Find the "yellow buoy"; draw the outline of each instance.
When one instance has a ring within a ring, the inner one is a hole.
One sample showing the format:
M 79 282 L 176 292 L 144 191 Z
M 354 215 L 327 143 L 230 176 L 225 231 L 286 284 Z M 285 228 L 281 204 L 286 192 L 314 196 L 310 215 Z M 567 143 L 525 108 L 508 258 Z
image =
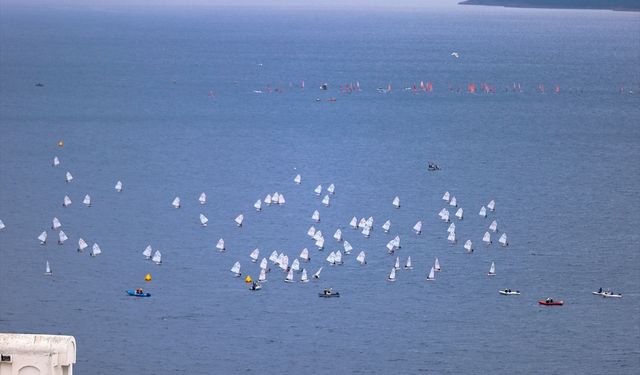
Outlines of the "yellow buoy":
M 247 283 L 251 283 L 252 281 L 252 279 L 250 275 L 248 275 L 247 277 L 246 275 L 245 282 Z
M 64 147 L 64 141 L 60 140 L 58 143 L 59 148 L 60 147 Z
M 145 277 L 145 281 L 147 281 L 148 282 L 152 280 L 152 278 L 151 274 L 148 273 Z

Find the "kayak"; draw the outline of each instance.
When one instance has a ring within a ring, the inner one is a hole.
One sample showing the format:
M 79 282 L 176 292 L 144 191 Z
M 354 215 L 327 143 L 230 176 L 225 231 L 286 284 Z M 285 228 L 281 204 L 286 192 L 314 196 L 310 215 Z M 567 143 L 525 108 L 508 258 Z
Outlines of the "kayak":
M 136 293 L 136 291 L 134 290 L 128 290 L 126 291 L 129 296 L 140 297 L 149 297 L 152 295 L 149 293 Z
M 339 292 L 325 291 L 324 292 L 318 293 L 319 297 L 325 298 L 340 297 L 340 293 Z
M 564 302 L 562 301 L 556 301 L 548 302 L 545 300 L 541 300 L 537 302 L 541 305 L 552 306 L 562 306 Z
M 503 295 L 519 295 L 522 294 L 518 291 L 514 291 L 500 290 L 499 293 Z

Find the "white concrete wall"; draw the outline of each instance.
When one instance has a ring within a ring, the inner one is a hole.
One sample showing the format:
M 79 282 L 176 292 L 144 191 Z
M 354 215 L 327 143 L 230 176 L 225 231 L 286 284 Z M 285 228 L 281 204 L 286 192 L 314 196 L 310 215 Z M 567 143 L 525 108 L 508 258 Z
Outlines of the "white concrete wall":
M 25 334 L 0 333 L 0 354 L 5 361 L 0 360 L 0 375 L 73 375 L 73 365 L 76 361 L 76 342 L 73 336 L 51 335 Z

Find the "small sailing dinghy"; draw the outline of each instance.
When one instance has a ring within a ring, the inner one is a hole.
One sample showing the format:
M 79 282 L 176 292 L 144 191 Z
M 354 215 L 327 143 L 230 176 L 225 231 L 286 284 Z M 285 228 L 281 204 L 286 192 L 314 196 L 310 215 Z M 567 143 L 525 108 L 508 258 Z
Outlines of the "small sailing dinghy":
M 390 229 L 391 225 L 391 224 L 390 220 L 387 220 L 382 226 L 383 231 L 386 233 L 388 233 Z
M 290 269 L 296 272 L 299 272 L 300 270 L 300 263 L 298 259 L 296 258 L 295 258 L 292 263 L 290 268 L 292 268 Z
M 6 228 L 6 227 L 3 221 L 1 219 L 0 222 L 0 230 L 2 230 Z
M 327 189 L 327 192 L 332 195 L 336 194 L 335 193 L 335 186 L 332 182 L 332 185 L 331 183 Z
M 497 233 L 497 221 L 495 220 L 493 220 L 489 227 L 489 231 L 490 230 L 495 233 L 496 231 Z
M 220 238 L 216 245 L 216 247 L 220 252 L 224 252 L 226 250 L 225 245 L 224 239 Z
M 116 185 L 114 187 L 117 193 L 118 191 L 118 193 L 122 192 L 123 188 L 123 185 L 121 181 L 117 181 Z
M 180 203 L 180 199 L 179 197 L 175 197 L 172 203 L 172 206 L 177 209 L 179 209 L 181 207 Z
M 366 256 L 364 251 L 361 251 L 356 258 L 357 261 L 362 265 L 366 265 L 367 263 L 365 258 Z
M 457 207 L 457 200 L 455 196 L 453 196 L 450 201 L 449 204 L 450 206 Z
M 393 267 L 388 277 L 387 276 L 387 281 L 391 282 L 395 282 L 396 280 L 396 269 L 397 268 Z
M 342 241 L 342 231 L 339 229 L 337 229 L 333 236 L 333 238 L 340 242 Z
M 486 245 L 490 245 L 492 243 L 490 234 L 487 230 L 484 235 L 482 240 Z
M 323 237 L 320 237 L 316 240 L 315 244 L 316 248 L 317 246 L 319 250 L 322 250 L 324 247 L 324 241 L 325 241 Z
M 271 205 L 272 203 L 272 197 L 269 193 L 264 199 L 264 203 L 268 205 Z
M 400 268 L 400 262 L 399 257 L 397 257 L 395 262 L 394 269 L 399 270 Z
M 292 283 L 294 282 L 293 277 L 293 269 L 290 269 L 288 272 L 286 277 L 284 281 L 288 283 Z
M 95 257 L 102 253 L 102 252 L 98 244 L 96 243 L 94 243 L 92 247 L 92 250 L 90 254 L 93 257 Z
M 83 203 L 86 207 L 91 207 L 91 198 L 89 194 L 86 194 L 84 198 Z
M 393 200 L 392 202 L 393 206 L 397 209 L 400 208 L 400 200 L 398 196 L 396 196 Z
M 452 222 L 449 226 L 447 230 L 448 233 L 455 232 L 456 227 L 455 223 Z
M 347 241 L 345 240 L 343 244 L 344 252 L 345 255 L 349 255 L 353 249 L 352 245 Z
M 304 260 L 302 261 L 309 262 L 311 259 L 309 255 L 309 252 L 307 248 L 304 248 L 301 252 L 299 256 L 299 257 Z
M 443 194 L 442 199 L 443 200 L 447 202 L 451 201 L 450 200 L 450 193 L 447 191 Z
M 356 219 L 355 215 L 351 220 L 349 224 L 352 229 L 358 229 L 357 217 Z
M 407 259 L 406 263 L 404 267 L 405 270 L 411 270 L 413 269 L 410 255 Z
M 294 183 L 298 185 L 302 184 L 301 183 L 301 175 L 299 174 L 297 174 L 294 179 Z
M 323 292 L 320 292 L 318 297 L 325 298 L 340 297 L 340 293 L 338 292 L 334 292 L 331 287 L 327 289 L 324 289 Z
M 362 235 L 366 238 L 368 238 L 370 235 L 370 227 L 367 225 L 366 224 L 362 230 Z
M 73 179 L 73 177 L 70 172 L 67 171 L 66 174 L 65 180 L 67 183 L 72 181 Z
M 342 259 L 342 254 L 340 250 L 339 250 L 335 252 L 335 264 L 337 265 L 341 265 L 343 264 Z
M 239 214 L 234 220 L 238 227 L 242 227 L 243 222 L 244 218 L 244 216 L 243 214 Z
M 88 246 L 88 245 L 85 240 L 84 240 L 81 238 L 79 238 L 78 243 L 78 247 L 77 251 L 79 252 L 83 252 Z
M 464 249 L 468 252 L 470 253 L 473 252 L 472 242 L 471 240 L 467 240 L 464 245 Z
M 463 220 L 463 212 L 464 212 L 462 208 L 458 208 L 458 209 L 455 214 L 456 218 L 458 218 L 458 220 Z
M 312 226 L 308 229 L 307 234 L 307 235 L 313 238 L 315 236 L 316 230 L 314 226 Z
M 266 277 L 266 273 L 265 269 L 261 269 L 258 280 L 259 282 L 263 282 L 267 281 Z
M 496 263 L 492 262 L 490 268 L 490 269 L 487 275 L 490 276 L 494 276 L 496 275 L 495 264 Z
M 322 204 L 326 206 L 327 207 L 331 206 L 330 205 L 330 200 L 329 195 L 325 195 L 323 199 L 322 200 Z
M 443 209 L 440 216 L 443 221 L 445 222 L 449 222 L 450 220 L 450 214 L 448 210 L 444 209 Z
M 334 265 L 336 265 L 336 256 L 335 252 L 331 252 L 327 257 L 326 259 L 329 264 L 333 266 Z
M 52 163 L 52 167 L 53 165 L 54 167 L 59 165 L 60 163 L 59 158 L 56 156 L 55 155 Z
M 280 193 L 276 192 L 272 194 L 272 199 L 271 199 L 273 204 L 278 204 L 279 196 L 279 194 Z
M 259 255 L 260 252 L 258 248 L 256 248 L 251 252 L 250 257 L 252 262 L 255 263 L 257 262 Z
M 162 256 L 160 251 L 156 250 L 152 258 L 152 261 L 157 265 L 161 265 L 162 263 Z
M 394 240 L 391 240 L 387 243 L 386 247 L 388 251 L 388 254 L 392 254 L 394 253 L 396 249 L 394 244 Z
M 436 280 L 435 279 L 435 271 L 434 267 L 431 267 L 431 269 L 429 275 L 427 276 L 427 280 L 430 281 Z
M 239 261 L 236 261 L 230 270 L 234 275 L 236 277 L 240 277 L 241 275 L 241 265 Z
M 150 297 L 151 295 L 152 294 L 143 291 L 142 289 L 138 288 L 139 289 L 131 290 L 126 290 L 126 292 L 129 296 L 136 297 Z
M 554 301 L 554 299 L 552 298 L 547 298 L 544 300 L 540 300 L 537 302 L 541 305 L 550 306 L 562 306 L 564 303 L 565 302 L 561 300 L 559 301 Z
M 206 203 L 207 197 L 206 193 L 204 192 L 202 192 L 199 197 L 199 199 L 198 199 L 200 204 L 203 205 Z
M 447 239 L 449 240 L 452 245 L 457 243 L 456 237 L 456 233 L 455 231 L 451 231 L 449 234 Z
M 314 189 L 314 191 L 316 195 L 320 195 L 322 191 L 322 187 L 323 186 L 319 185 Z
M 262 201 L 259 198 L 254 204 L 254 209 L 255 207 L 256 211 L 260 212 L 261 210 Z
M 205 215 L 201 213 L 199 216 L 200 221 L 202 226 L 205 227 L 206 227 L 208 223 L 208 219 Z
M 322 271 L 323 267 L 320 267 L 313 276 L 314 279 L 319 279 L 320 277 L 320 275 Z
M 148 245 L 142 253 L 145 259 L 151 259 L 153 250 L 151 246 L 152 245 Z
M 284 205 L 286 202 L 283 194 L 279 194 L 278 199 L 277 201 L 278 205 Z
M 487 204 L 487 208 L 491 211 L 495 211 L 495 202 L 496 201 L 492 200 Z
M 48 276 L 52 276 L 52 273 L 53 275 L 48 259 L 46 262 L 45 272 L 44 275 Z
M 68 238 L 66 234 L 61 230 L 59 233 L 59 238 L 58 243 L 59 245 L 63 245 L 64 243 Z
M 286 271 L 290 268 L 288 266 L 289 262 L 289 259 L 287 255 L 283 255 L 283 253 L 279 255 L 283 256 L 281 257 L 283 258 L 279 259 L 279 264 L 280 268 L 284 271 Z
M 320 222 L 320 213 L 316 210 L 315 209 L 314 213 L 313 213 L 311 218 L 316 222 Z
M 37 238 L 40 242 L 41 245 L 45 245 L 46 244 L 47 236 L 47 232 L 45 231 L 43 231 Z
M 266 270 L 268 267 L 268 263 L 267 258 L 262 258 L 260 265 L 260 267 L 262 270 Z
M 273 263 L 275 264 L 278 263 L 279 254 L 278 253 L 276 250 L 274 250 L 269 257 L 269 260 Z
M 61 227 L 61 223 L 57 217 L 54 217 L 52 220 L 52 229 L 56 230 Z
M 433 267 L 436 272 L 440 272 L 441 270 L 441 268 L 440 263 L 438 258 L 435 258 L 434 267 Z
M 306 269 L 304 269 L 303 268 L 301 277 L 300 282 L 305 283 L 309 282 Z
M 500 289 L 499 294 L 504 295 L 518 295 L 522 294 L 518 291 L 514 291 L 510 289 L 504 289 L 506 290 L 501 290 Z
M 498 242 L 504 247 L 508 246 L 507 234 L 505 233 L 503 233 L 499 239 Z
M 419 235 L 421 234 L 422 225 L 422 221 L 418 221 L 414 226 L 413 229 L 416 234 Z
M 487 213 L 486 208 L 485 206 L 482 206 L 479 212 L 479 216 L 486 218 L 487 217 Z

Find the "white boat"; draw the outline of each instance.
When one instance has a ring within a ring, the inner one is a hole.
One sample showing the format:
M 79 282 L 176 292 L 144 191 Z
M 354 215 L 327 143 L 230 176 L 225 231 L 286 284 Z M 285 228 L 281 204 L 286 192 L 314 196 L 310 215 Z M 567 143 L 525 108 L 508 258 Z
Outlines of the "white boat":
M 482 242 L 483 241 L 486 245 L 490 245 L 492 243 L 490 234 L 487 230 L 483 236 Z
M 395 282 L 396 280 L 396 267 L 392 268 L 390 273 L 388 277 L 387 276 L 387 281 L 391 282 Z
M 241 265 L 239 261 L 236 261 L 230 270 L 234 275 L 236 277 L 240 277 L 241 275 Z
M 257 212 L 261 211 L 261 208 L 262 202 L 259 198 L 254 204 L 255 205 L 253 205 Z
M 155 264 L 160 265 L 162 264 L 162 256 L 160 251 L 156 250 L 152 258 L 152 260 Z
M 91 207 L 91 198 L 89 194 L 86 194 L 83 200 L 83 204 L 88 207 Z
M 315 240 L 319 240 L 317 239 L 323 238 L 322 232 L 319 230 L 317 230 L 313 236 L 314 241 Z
M 309 282 L 306 269 L 304 269 L 303 268 L 301 277 L 300 282 L 305 283 Z
M 79 238 L 78 243 L 78 252 L 81 252 L 88 247 L 88 245 L 85 240 L 84 240 L 81 238 Z
M 56 156 L 55 155 L 52 163 L 53 166 L 58 166 L 60 163 L 59 158 Z
M 444 211 L 441 217 L 443 221 L 448 222 L 450 221 L 450 215 L 448 210 L 444 209 Z
M 366 220 L 364 217 L 360 219 L 358 223 L 358 228 L 364 228 L 366 225 Z
M 301 252 L 299 256 L 299 257 L 304 260 L 302 261 L 309 262 L 311 259 L 309 255 L 309 252 L 307 248 L 304 248 Z
M 199 216 L 200 221 L 202 226 L 204 226 L 206 227 L 208 223 L 208 219 L 205 215 L 201 213 Z
M 601 295 L 605 298 L 622 298 L 622 294 L 616 293 L 609 291 L 605 292 Z
M 268 267 L 268 263 L 266 258 L 262 258 L 260 265 L 260 267 L 262 270 L 266 270 Z
M 463 218 L 463 208 L 458 208 L 458 209 L 455 214 L 456 218 L 458 218 L 460 220 L 464 219 Z
M 487 208 L 491 211 L 495 211 L 495 202 L 496 201 L 492 200 L 487 204 Z
M 269 257 L 269 260 L 274 263 L 274 264 L 278 262 L 278 258 L 279 256 L 277 251 L 275 250 L 274 250 Z
M 64 231 L 60 230 L 59 233 L 59 238 L 58 243 L 59 245 L 63 245 L 64 243 L 68 238 Z
M 65 179 L 67 183 L 72 181 L 73 179 L 73 177 L 70 172 L 67 171 L 66 173 L 66 177 Z
M 387 243 L 386 248 L 388 249 L 388 253 L 391 254 L 393 254 L 395 252 L 395 248 L 396 249 L 394 244 L 395 244 L 394 240 L 391 240 Z
M 117 181 L 117 182 L 114 187 L 116 191 L 117 192 L 121 192 L 123 189 L 123 185 L 121 181 Z
M 311 218 L 316 222 L 320 222 L 320 215 L 318 211 L 316 210 L 315 209 L 314 213 L 313 213 Z
M 497 221 L 495 220 L 493 220 L 489 227 L 489 231 L 490 230 L 493 232 L 497 232 Z
M 333 238 L 340 242 L 342 241 L 342 233 L 341 229 L 337 229 L 333 236 Z
M 284 205 L 286 202 L 285 198 L 283 194 L 279 194 L 278 197 L 278 202 L 277 200 L 278 205 Z
M 431 269 L 429 275 L 427 276 L 427 280 L 430 281 L 436 280 L 435 279 L 435 271 L 434 267 L 431 267 Z
M 450 206 L 457 207 L 457 200 L 455 196 L 453 196 L 450 201 L 450 203 L 449 201 Z
M 319 250 L 322 250 L 324 247 L 324 241 L 325 241 L 323 237 L 321 237 L 317 239 L 315 243 L 315 246 L 318 247 Z
M 451 201 L 450 200 L 450 193 L 447 191 L 443 194 L 442 199 L 443 200 L 447 202 Z
M 390 220 L 387 220 L 382 226 L 383 231 L 386 233 L 388 233 L 390 229 L 391 225 L 391 224 Z
M 314 279 L 319 279 L 320 277 L 321 272 L 323 268 L 324 267 L 320 267 L 317 271 L 313 276 Z
M 339 250 L 335 252 L 335 264 L 339 265 L 343 264 L 342 259 L 342 254 L 340 250 Z
M 361 251 L 356 258 L 357 261 L 362 265 L 366 265 L 367 263 L 365 258 L 366 258 L 365 252 L 363 251 Z
M 181 198 L 177 197 L 173 199 L 172 206 L 177 209 L 179 209 L 181 207 L 180 203 L 180 199 Z
M 294 282 L 293 277 L 293 271 L 291 268 L 288 272 L 286 277 L 284 281 L 290 283 Z
M 346 240 L 343 242 L 343 246 L 345 255 L 349 255 L 353 249 L 352 245 L 347 241 Z
M 268 195 L 264 198 L 264 203 L 268 205 L 271 205 L 272 203 L 272 196 L 270 194 L 266 194 Z
M 151 259 L 152 254 L 153 250 L 151 246 L 152 245 L 148 245 L 142 253 L 146 260 L 147 259 Z
M 320 195 L 322 191 L 322 187 L 323 186 L 319 185 L 314 189 L 314 191 L 316 195 Z
M 276 192 L 272 194 L 272 199 L 271 199 L 273 204 L 278 204 L 279 196 L 279 194 L 280 193 Z
M 243 214 L 239 214 L 234 220 L 238 227 L 242 227 L 243 222 L 244 218 L 244 216 Z
M 46 243 L 47 237 L 47 233 L 48 232 L 44 231 L 36 238 L 40 241 L 41 245 L 45 245 Z
M 325 195 L 323 199 L 322 200 L 322 204 L 326 206 L 327 207 L 331 206 L 330 205 L 330 200 L 329 195 Z
M 255 263 L 257 262 L 259 255 L 260 252 L 258 248 L 256 248 L 251 252 L 250 257 L 252 262 Z
M 418 221 L 413 227 L 414 232 L 419 235 L 421 234 L 422 225 L 422 221 Z
M 440 263 L 438 258 L 436 258 L 434 263 L 434 267 L 433 267 L 436 272 L 440 272 L 441 270 L 441 268 Z
M 316 230 L 314 226 L 312 226 L 308 229 L 307 234 L 307 235 L 313 238 L 315 236 Z
M 207 197 L 205 192 L 202 192 L 199 197 L 199 203 L 202 205 L 204 205 L 206 202 Z
M 486 208 L 485 206 L 482 206 L 479 212 L 479 216 L 486 218 L 487 217 L 487 213 Z
M 398 196 L 397 196 L 393 199 L 392 203 L 395 208 L 400 208 L 400 200 Z
M 492 262 L 490 268 L 490 269 L 487 275 L 490 276 L 494 276 L 496 275 L 495 264 L 496 263 Z
M 366 227 L 367 225 L 370 229 L 371 231 L 373 228 L 373 217 L 369 217 L 366 221 Z
M 52 220 L 52 229 L 56 230 L 61 227 L 61 223 L 57 217 L 54 217 Z
M 262 269 L 261 270 L 259 276 L 258 281 L 263 282 L 267 281 L 266 280 L 266 272 L 264 268 Z
M 366 225 L 365 226 L 362 230 L 362 235 L 365 237 L 369 237 L 370 235 L 370 227 Z
M 292 263 L 290 268 L 294 271 L 296 271 L 296 272 L 300 270 L 300 263 L 298 259 L 296 258 L 295 258 Z
M 356 219 L 355 215 L 351 220 L 349 224 L 352 229 L 358 229 L 357 217 Z
M 226 250 L 225 245 L 224 239 L 220 238 L 216 245 L 216 248 L 221 252 L 225 251 Z
M 457 243 L 456 237 L 456 233 L 457 232 L 454 231 L 450 232 L 447 239 L 453 244 Z
M 6 227 L 3 221 L 1 219 L 0 222 L 0 230 L 2 230 L 6 228 Z
M 279 267 L 284 271 L 286 271 L 289 267 L 289 259 L 287 255 L 283 255 L 281 260 L 279 260 Z
M 51 276 L 52 276 L 52 272 L 48 259 L 46 262 L 45 272 L 44 275 Z
M 330 264 L 331 265 L 335 265 L 336 263 L 336 256 L 335 252 L 331 252 L 327 257 L 326 259 Z
M 499 238 L 498 242 L 504 247 L 508 246 L 507 234 L 506 233 L 502 233 L 501 237 Z
M 328 188 L 327 189 L 327 190 L 331 195 L 335 194 L 335 186 L 332 182 L 332 184 L 330 184 Z
M 506 290 L 501 290 L 500 289 L 499 294 L 504 295 L 518 295 L 522 294 L 518 291 L 513 291 L 510 289 L 504 289 Z
M 456 228 L 455 222 L 454 224 L 453 221 L 449 226 L 447 230 L 448 234 L 449 233 L 455 232 Z
M 407 259 L 406 263 L 404 267 L 404 269 L 409 270 L 413 269 L 410 255 Z
M 301 184 L 301 175 L 299 174 L 297 174 L 294 179 L 295 184 Z
M 96 243 L 94 243 L 92 247 L 92 250 L 90 254 L 92 257 L 96 257 L 98 255 L 102 253 L 102 252 L 98 244 Z
M 464 245 L 464 249 L 468 252 L 473 252 L 472 242 L 471 240 L 467 240 Z
M 393 244 L 396 249 L 400 249 L 401 247 L 400 242 L 400 238 L 401 237 L 397 236 L 393 239 Z
M 397 257 L 395 263 L 394 267 L 397 271 L 398 270 L 400 269 L 400 262 L 399 257 Z

